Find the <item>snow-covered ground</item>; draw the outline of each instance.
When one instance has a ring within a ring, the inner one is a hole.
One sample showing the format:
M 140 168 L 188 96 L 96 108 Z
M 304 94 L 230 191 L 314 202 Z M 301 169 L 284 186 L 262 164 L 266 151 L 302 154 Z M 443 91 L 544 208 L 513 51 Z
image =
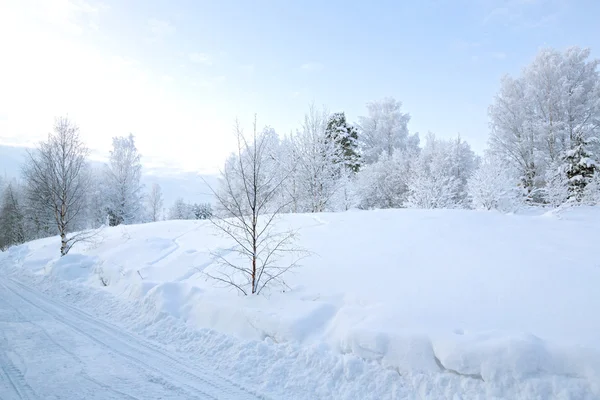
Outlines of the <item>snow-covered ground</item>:
M 0 255 L 1 274 L 43 292 L 49 298 L 73 305 L 97 318 L 134 333 L 189 359 L 212 366 L 216 373 L 256 393 L 275 399 L 459 399 L 482 398 L 523 399 L 600 399 L 600 247 L 597 243 L 600 232 L 600 208 L 582 208 L 556 213 L 516 215 L 460 210 L 389 210 L 284 216 L 280 223 L 300 230 L 299 245 L 313 253 L 285 280 L 292 290 L 272 291 L 264 296 L 246 297 L 216 286 L 202 274 L 215 268 L 213 252 L 228 256 L 232 243 L 217 235 L 210 223 L 198 221 L 173 221 L 105 229 L 95 242 L 74 248 L 68 256 L 58 259 L 58 240 L 54 238 L 32 242 Z M 110 284 L 103 288 L 100 275 Z

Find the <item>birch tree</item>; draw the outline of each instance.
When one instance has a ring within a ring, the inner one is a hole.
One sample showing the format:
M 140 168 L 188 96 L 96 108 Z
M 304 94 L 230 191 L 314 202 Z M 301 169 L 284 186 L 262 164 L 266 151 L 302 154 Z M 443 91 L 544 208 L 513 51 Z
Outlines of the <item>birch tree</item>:
M 53 132 L 48 135 L 48 139 L 38 145 L 37 149 L 28 152 L 28 158 L 24 168 L 24 176 L 26 183 L 27 195 L 31 204 L 42 214 L 45 212 L 52 215 L 54 223 L 60 236 L 60 256 L 66 255 L 75 243 L 89 238 L 90 232 L 73 233 L 74 230 L 82 226 L 81 221 L 85 214 L 86 200 L 86 195 L 89 185 L 89 177 L 86 160 L 88 150 L 80 139 L 79 128 L 66 117 L 56 118 Z
M 381 100 L 367 103 L 368 116 L 360 116 L 358 125 L 359 135 L 358 135 L 362 157 L 367 165 L 376 162 L 383 153 L 390 157 L 396 149 L 405 150 L 414 150 L 418 147 L 419 141 L 418 134 L 409 135 L 408 124 L 410 120 L 410 115 L 401 111 L 402 103 L 390 97 Z
M 330 208 L 332 200 L 340 186 L 340 177 L 344 166 L 343 153 L 339 152 L 337 142 L 327 139 L 327 125 L 329 117 L 326 109 L 319 111 L 312 104 L 304 119 L 302 127 L 293 138 L 294 151 L 297 158 L 297 166 L 295 170 L 295 176 L 298 182 L 303 198 L 303 210 L 307 212 L 323 212 Z
M 228 161 L 221 174 L 220 187 L 213 191 L 218 208 L 211 220 L 220 232 L 232 241 L 235 257 L 215 254 L 220 263 L 218 268 L 214 271 L 207 273 L 208 277 L 228 286 L 236 288 L 242 295 L 259 294 L 268 287 L 275 284 L 285 285 L 283 278 L 288 271 L 297 265 L 296 260 L 282 257 L 295 254 L 294 241 L 294 232 L 280 229 L 275 224 L 278 216 L 289 205 L 280 201 L 279 193 L 287 177 L 278 172 L 277 158 L 273 154 L 273 138 L 271 129 L 266 128 L 261 132 L 257 132 L 256 119 L 251 137 L 247 138 L 239 124 L 234 127 L 237 140 L 237 151 Z
M 577 47 L 571 47 L 562 52 L 549 48 L 540 50 L 532 62 L 526 66 L 518 77 L 505 77 L 502 81 L 500 90 L 489 110 L 492 129 L 490 140 L 490 149 L 518 171 L 522 186 L 526 191 L 528 200 L 535 202 L 550 201 L 542 195 L 550 193 L 544 186 L 549 182 L 548 177 L 561 178 L 555 175 L 558 167 L 569 174 L 570 186 L 570 199 L 580 200 L 600 155 L 600 76 L 598 70 L 599 60 L 589 59 L 590 50 Z
M 141 176 L 142 170 L 141 161 L 141 157 L 137 150 L 135 143 L 134 137 L 131 133 L 128 137 L 113 137 L 113 149 L 110 154 L 109 164 L 106 169 L 106 184 L 108 209 L 111 226 L 122 224 L 129 224 L 141 221 L 142 205 L 142 193 Z
M 155 222 L 160 220 L 160 214 L 164 203 L 163 199 L 162 190 L 159 184 L 154 183 L 147 197 L 147 205 L 149 217 L 151 222 Z

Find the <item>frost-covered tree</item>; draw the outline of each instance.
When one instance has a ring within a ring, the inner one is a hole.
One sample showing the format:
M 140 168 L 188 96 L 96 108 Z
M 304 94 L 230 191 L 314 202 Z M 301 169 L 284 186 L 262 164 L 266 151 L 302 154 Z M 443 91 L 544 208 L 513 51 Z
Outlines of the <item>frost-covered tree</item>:
M 598 145 L 596 141 L 600 132 L 600 82 L 598 70 L 599 60 L 589 60 L 590 50 L 572 47 L 562 52 L 552 49 L 542 49 L 517 78 L 505 77 L 501 83 L 501 88 L 490 109 L 492 132 L 490 143 L 491 150 L 508 163 L 518 172 L 522 187 L 526 190 L 529 201 L 543 202 L 544 186 L 560 162 L 565 171 L 573 169 L 573 160 L 567 159 L 566 155 L 576 152 L 582 142 L 593 144 L 589 159 L 598 161 Z
M 154 183 L 147 197 L 147 209 L 150 222 L 155 222 L 160 220 L 160 214 L 163 207 L 164 200 L 163 199 L 162 190 L 159 184 Z
M 490 147 L 493 152 L 516 171 L 521 185 L 526 192 L 529 199 L 533 199 L 540 180 L 540 175 L 544 172 L 540 168 L 541 156 L 536 149 L 536 133 L 532 125 L 528 102 L 526 95 L 527 91 L 525 82 L 508 77 L 504 77 L 501 83 L 501 88 L 489 110 L 491 125 Z
M 591 182 L 598 168 L 597 163 L 594 159 L 589 149 L 591 140 L 583 138 L 579 133 L 572 141 L 571 148 L 566 153 L 563 161 L 565 174 L 568 179 L 568 186 L 569 200 L 582 202 L 586 186 Z
M 184 201 L 183 198 L 177 198 L 176 200 L 169 210 L 169 219 L 174 220 L 182 220 L 193 219 L 193 215 L 192 211 L 191 206 Z
M 302 196 L 300 200 L 302 210 L 308 212 L 321 212 L 331 208 L 331 201 L 339 188 L 339 180 L 344 164 L 335 142 L 327 139 L 327 128 L 328 114 L 326 110 L 319 111 L 312 105 L 305 117 L 302 129 L 292 138 L 297 164 L 294 172 L 299 191 Z
M 0 203 L 0 250 L 4 250 L 11 246 L 20 244 L 25 242 L 26 238 L 24 219 L 24 211 L 20 196 L 19 190 L 14 183 L 9 183 L 2 193 L 2 200 Z
M 449 162 L 452 174 L 455 178 L 458 186 L 454 202 L 459 206 L 467 208 L 469 205 L 469 199 L 467 187 L 467 183 L 469 178 L 477 167 L 479 162 L 479 159 L 472 150 L 469 144 L 465 141 L 459 135 L 456 139 L 449 141 Z
M 245 136 L 238 123 L 235 130 L 239 150 L 228 161 L 222 173 L 219 189 L 212 190 L 221 213 L 215 213 L 211 221 L 234 245 L 233 249 L 238 258 L 227 257 L 220 254 L 214 254 L 220 262 L 220 268 L 207 274 L 211 278 L 230 287 L 234 287 L 243 294 L 259 294 L 268 287 L 274 284 L 286 285 L 283 279 L 287 271 L 296 266 L 295 261 L 282 260 L 282 256 L 293 254 L 294 233 L 276 227 L 275 221 L 287 204 L 280 202 L 279 193 L 287 177 L 280 174 L 273 148 L 275 141 L 273 129 L 267 128 L 258 133 L 255 119 L 251 139 Z M 239 257 L 246 261 L 239 263 Z
M 518 185 L 518 180 L 514 178 L 507 165 L 495 156 L 488 154 L 483 160 L 479 166 L 468 180 L 467 189 L 473 208 L 478 209 L 490 210 L 494 209 L 506 212 L 515 210 L 518 206 L 520 198 L 521 198 Z
M 345 113 L 339 112 L 330 115 L 327 123 L 326 134 L 327 139 L 335 142 L 336 150 L 336 162 L 342 162 L 345 168 L 356 173 L 360 167 L 360 156 L 358 150 L 358 132 L 357 128 L 347 123 Z
M 34 212 L 44 218 L 52 215 L 54 225 L 61 239 L 60 251 L 62 256 L 66 255 L 75 243 L 89 238 L 89 232 L 82 232 L 70 235 L 75 230 L 84 226 L 82 219 L 85 215 L 86 205 L 86 197 L 89 187 L 89 178 L 86 159 L 88 150 L 79 138 L 79 128 L 66 118 L 58 118 L 55 123 L 54 131 L 48 135 L 47 141 L 40 143 L 36 150 L 28 152 L 29 156 L 24 168 L 24 172 L 28 201 Z
M 558 159 L 548 167 L 545 176 L 545 182 L 544 193 L 546 202 L 552 206 L 557 207 L 565 203 L 569 200 L 569 180 L 563 164 Z
M 416 151 L 410 152 L 408 151 L 396 150 L 391 157 L 385 153 L 374 163 L 364 166 L 357 175 L 357 190 L 360 207 L 364 209 L 381 208 L 398 208 L 403 207 L 407 199 L 408 193 L 408 181 L 411 174 L 411 168 L 414 160 L 418 154 Z
M 297 213 L 303 211 L 302 204 L 303 194 L 300 189 L 300 182 L 301 178 L 298 172 L 298 167 L 300 159 L 300 155 L 296 146 L 293 136 L 291 134 L 283 138 L 277 153 L 277 160 L 278 170 L 281 175 L 286 177 L 283 183 L 279 196 L 279 201 L 286 205 L 281 212 L 286 212 Z
M 358 123 L 359 133 L 359 140 L 361 152 L 364 163 L 369 164 L 376 162 L 383 153 L 390 157 L 396 149 L 405 150 L 413 150 L 417 148 L 419 144 L 419 139 L 418 134 L 410 135 L 407 124 L 410 120 L 410 115 L 401 111 L 402 103 L 390 97 L 381 100 L 368 103 L 367 108 L 368 116 L 361 116 Z
M 110 225 L 129 224 L 141 221 L 142 209 L 142 201 L 143 195 L 142 191 L 141 178 L 142 169 L 141 162 L 141 157 L 137 150 L 135 143 L 134 137 L 131 133 L 128 137 L 113 137 L 113 148 L 110 154 L 109 162 L 106 169 L 106 195 Z
M 452 147 L 450 143 L 436 139 L 433 134 L 429 134 L 427 138 L 426 144 L 414 163 L 407 183 L 408 189 L 408 194 L 406 206 L 414 208 L 454 208 L 460 206 L 459 199 L 460 182 L 456 177 L 452 167 Z
M 589 205 L 600 205 L 600 169 L 597 169 L 588 185 L 585 187 L 583 195 L 582 203 Z
M 212 205 L 209 203 L 202 203 L 198 204 L 196 203 L 191 206 L 191 211 L 194 218 L 194 219 L 199 220 L 206 220 L 212 218 L 213 214 Z
M 92 228 L 98 228 L 108 224 L 108 216 L 106 190 L 106 180 L 105 182 L 103 171 L 94 169 L 90 173 L 90 185 L 87 196 L 87 215 L 89 226 Z
M 359 206 L 360 202 L 357 185 L 357 174 L 350 169 L 343 168 L 337 180 L 337 188 L 336 192 L 333 196 L 328 207 L 328 211 L 346 211 Z

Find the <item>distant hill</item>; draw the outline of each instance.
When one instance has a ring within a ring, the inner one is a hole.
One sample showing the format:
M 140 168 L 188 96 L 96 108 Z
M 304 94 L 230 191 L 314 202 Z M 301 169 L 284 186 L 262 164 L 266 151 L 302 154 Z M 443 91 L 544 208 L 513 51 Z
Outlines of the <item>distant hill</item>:
M 142 182 L 148 190 L 155 182 L 161 186 L 164 198 L 164 207 L 169 208 L 179 196 L 187 202 L 197 203 L 204 202 L 213 203 L 213 197 L 209 187 L 204 183 L 203 178 L 213 187 L 217 184 L 217 177 L 213 175 L 202 175 L 192 172 L 175 172 L 172 170 L 164 171 L 159 168 L 152 168 L 151 170 L 145 169 L 142 178 Z M 26 159 L 27 153 L 27 149 L 23 147 L 0 145 L 0 175 L 9 179 L 20 177 L 22 165 Z M 91 161 L 92 165 L 97 168 L 102 168 L 103 163 L 96 161 Z

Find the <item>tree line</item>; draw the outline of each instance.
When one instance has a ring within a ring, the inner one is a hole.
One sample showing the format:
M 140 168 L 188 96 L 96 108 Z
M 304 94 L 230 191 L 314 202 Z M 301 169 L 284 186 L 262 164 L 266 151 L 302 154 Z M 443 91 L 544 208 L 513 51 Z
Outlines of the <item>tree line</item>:
M 286 178 L 278 192 L 277 201 L 286 205 L 281 212 L 315 212 L 360 209 L 413 207 L 420 208 L 479 208 L 512 211 L 522 206 L 556 206 L 598 203 L 599 186 L 598 160 L 600 156 L 600 83 L 597 59 L 590 60 L 590 50 L 572 47 L 561 52 L 553 49 L 542 49 L 518 77 L 507 76 L 502 79 L 499 91 L 489 108 L 490 132 L 488 147 L 482 157 L 475 154 L 468 143 L 458 136 L 453 139 L 440 139 L 430 132 L 421 140 L 419 134 L 409 132 L 410 115 L 402 111 L 402 103 L 392 98 L 367 103 L 367 113 L 354 124 L 349 124 L 344 113 L 331 113 L 311 107 L 301 127 L 294 133 L 280 137 L 268 126 L 258 133 L 257 141 L 264 144 L 265 168 Z M 235 153 L 224 166 L 224 176 L 233 179 L 236 166 L 243 157 Z
M 132 135 L 113 138 L 108 162 L 97 168 L 88 161 L 89 150 L 82 141 L 78 126 L 66 117 L 56 118 L 53 130 L 45 141 L 41 142 L 35 149 L 28 150 L 26 160 L 23 166 L 21 179 L 0 180 L 0 250 L 34 239 L 58 235 L 61 239 L 61 255 L 66 255 L 75 243 L 91 239 L 101 227 L 157 221 L 168 218 L 173 219 L 208 219 L 213 209 L 209 204 L 187 204 L 180 198 L 168 213 L 163 208 L 164 202 L 161 187 L 155 183 L 147 192 L 141 182 L 142 171 L 141 158 Z M 181 214 L 180 209 L 190 210 Z
M 60 117 L 47 140 L 30 153 L 23 171 L 22 185 L 12 182 L 4 185 L 0 216 L 4 246 L 48 235 L 61 235 L 63 253 L 84 236 L 67 236 L 67 232 L 82 232 L 101 226 L 153 221 L 161 219 L 222 218 L 275 213 L 306 213 L 382 208 L 479 208 L 513 211 L 522 206 L 551 206 L 597 204 L 600 199 L 600 179 L 597 166 L 600 155 L 600 83 L 597 59 L 590 60 L 590 50 L 573 47 L 565 50 L 542 49 L 517 77 L 505 76 L 489 108 L 490 132 L 488 147 L 482 156 L 476 155 L 467 142 L 458 135 L 452 139 L 443 139 L 430 132 L 422 138 L 408 129 L 410 114 L 402 110 L 402 103 L 391 97 L 367 103 L 365 115 L 350 124 L 344 112 L 333 112 L 311 106 L 297 132 L 279 136 L 272 127 L 257 128 L 256 121 L 251 137 L 247 137 L 238 123 L 235 128 L 239 148 L 226 161 L 221 172 L 220 186 L 215 188 L 216 210 L 205 204 L 187 204 L 180 198 L 167 214 L 163 209 L 161 187 L 154 186 L 146 193 L 140 182 L 141 162 L 132 135 L 114 138 L 108 164 L 101 170 L 92 170 L 87 163 L 88 150 L 80 141 L 77 127 L 69 120 Z

